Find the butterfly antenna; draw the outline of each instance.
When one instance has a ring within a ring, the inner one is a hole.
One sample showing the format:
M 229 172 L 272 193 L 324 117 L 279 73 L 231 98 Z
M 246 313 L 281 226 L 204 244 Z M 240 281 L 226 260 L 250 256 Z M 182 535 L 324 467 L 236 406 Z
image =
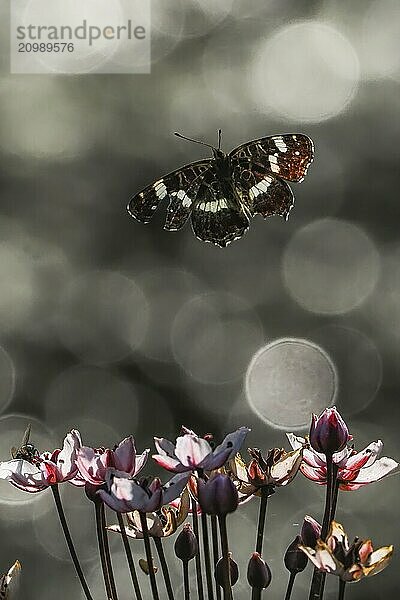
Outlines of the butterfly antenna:
M 174 132 L 174 135 L 182 139 L 206 146 L 210 148 L 214 148 L 213 146 L 204 142 L 187 137 L 177 132 Z
M 220 129 L 218 129 L 218 150 L 221 150 L 221 146 L 222 130 Z

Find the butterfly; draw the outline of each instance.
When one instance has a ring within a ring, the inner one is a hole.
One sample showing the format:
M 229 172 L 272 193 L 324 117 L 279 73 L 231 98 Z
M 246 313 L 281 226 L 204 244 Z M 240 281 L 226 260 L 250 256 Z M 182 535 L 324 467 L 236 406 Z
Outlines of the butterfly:
M 248 230 L 251 218 L 257 214 L 265 218 L 276 215 L 282 216 L 286 221 L 294 203 L 294 195 L 286 181 L 299 183 L 303 180 L 314 155 L 314 146 L 312 140 L 304 134 L 286 134 L 269 136 L 242 144 L 227 154 L 221 150 L 221 130 L 218 130 L 218 147 L 175 133 L 180 138 L 207 146 L 212 149 L 213 157 L 191 163 L 176 170 L 143 189 L 130 200 L 127 208 L 130 215 L 142 223 L 148 223 L 162 200 L 169 201 L 164 229 L 175 232 L 183 228 L 190 216 L 193 231 L 198 239 L 223 247 L 242 236 Z

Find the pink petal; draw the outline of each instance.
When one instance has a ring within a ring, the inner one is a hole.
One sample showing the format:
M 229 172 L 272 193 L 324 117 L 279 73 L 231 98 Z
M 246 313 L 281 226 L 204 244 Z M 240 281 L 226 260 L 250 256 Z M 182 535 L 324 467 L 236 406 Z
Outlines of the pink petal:
M 358 470 L 362 468 L 367 468 L 373 465 L 375 461 L 382 451 L 383 445 L 382 441 L 378 440 L 377 442 L 373 442 L 360 452 L 351 456 L 349 456 L 344 466 L 346 470 Z
M 198 466 L 206 457 L 212 453 L 212 449 L 209 443 L 205 439 L 189 434 L 185 434 L 185 435 L 178 437 L 175 449 L 176 456 L 184 466 L 194 468 Z
M 59 475 L 59 481 L 65 481 L 72 478 L 76 473 L 78 469 L 76 464 L 77 458 L 77 452 L 81 445 L 81 438 L 79 433 L 77 430 L 73 430 L 65 436 L 63 448 L 58 454 L 56 459 L 56 463 Z
M 312 481 L 323 484 L 326 483 L 326 469 L 313 468 L 302 462 L 300 469 L 303 475 Z
M 105 480 L 107 468 L 111 466 L 110 454 L 111 455 L 109 450 L 101 454 L 100 454 L 92 448 L 88 447 L 83 447 L 77 450 L 77 466 L 83 478 L 90 483 L 94 485 L 101 485 Z
M 179 460 L 165 455 L 156 455 L 158 454 L 152 456 L 158 465 L 164 468 L 169 471 L 174 472 L 183 472 L 191 469 L 192 468 L 183 466 Z
M 150 451 L 151 450 L 147 449 L 141 454 L 136 456 L 136 463 L 135 470 L 133 474 L 134 476 L 138 475 L 145 465 L 148 459 L 148 456 Z
M 359 549 L 358 552 L 361 562 L 361 563 L 365 563 L 370 555 L 372 554 L 373 550 L 373 548 L 371 540 L 366 540 Z
M 292 433 L 287 433 L 286 435 L 288 439 L 289 442 L 294 450 L 296 450 L 302 448 L 306 443 L 306 439 L 302 437 L 296 435 Z
M 8 481 L 17 488 L 32 493 L 42 491 L 48 487 L 47 482 L 41 470 L 36 466 L 22 459 L 13 459 L 13 460 L 2 462 L 0 464 L 0 479 L 4 479 Z
M 399 466 L 397 462 L 390 458 L 384 457 L 383 458 L 376 460 L 372 466 L 360 470 L 357 476 L 352 483 L 362 485 L 377 481 L 381 479 L 386 476 L 393 471 Z
M 120 442 L 117 448 L 113 452 L 114 466 L 117 470 L 126 472 L 130 475 L 133 475 L 135 471 L 136 451 L 134 441 L 131 435 Z
M 158 454 L 163 455 L 169 456 L 175 458 L 176 458 L 175 453 L 175 445 L 170 441 L 165 438 L 160 438 L 154 437 L 154 441 Z

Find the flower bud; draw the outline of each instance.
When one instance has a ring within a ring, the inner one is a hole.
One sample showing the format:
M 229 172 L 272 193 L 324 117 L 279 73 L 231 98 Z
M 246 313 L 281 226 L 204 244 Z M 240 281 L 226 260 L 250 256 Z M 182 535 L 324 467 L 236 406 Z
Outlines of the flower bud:
M 265 589 L 270 585 L 272 577 L 271 572 L 267 564 L 261 557 L 259 553 L 254 552 L 251 557 L 248 564 L 247 575 L 249 585 L 253 588 L 260 589 Z
M 302 572 L 306 568 L 308 560 L 307 556 L 304 553 L 298 546 L 302 544 L 302 540 L 300 536 L 297 536 L 288 547 L 285 554 L 284 559 L 284 563 L 288 571 L 292 574 Z
M 314 519 L 310 516 L 306 515 L 303 522 L 300 534 L 301 542 L 304 546 L 315 548 L 317 544 L 317 540 L 321 537 L 321 525 Z
M 335 406 L 324 410 L 319 417 L 313 414 L 309 437 L 312 448 L 317 452 L 322 453 L 327 455 L 331 455 L 344 449 L 347 443 L 351 438 L 346 424 L 337 410 Z
M 95 503 L 100 503 L 102 502 L 100 497 L 97 492 L 101 489 L 103 489 L 99 486 L 96 486 L 86 481 L 85 485 L 84 490 L 85 488 L 85 493 L 88 499 Z
M 237 489 L 231 479 L 226 475 L 219 473 L 215 473 L 206 483 L 202 480 L 198 480 L 198 498 L 200 506 L 203 512 L 210 515 L 224 516 L 236 510 L 238 506 L 239 501 Z
M 215 578 L 218 584 L 222 587 L 224 587 L 225 566 L 225 562 L 223 558 L 218 560 L 215 569 Z M 239 571 L 237 563 L 232 559 L 231 553 L 229 553 L 229 560 L 230 578 L 231 586 L 234 586 L 237 582 L 239 578 Z
M 198 542 L 196 537 L 189 523 L 186 523 L 176 539 L 174 547 L 175 553 L 178 558 L 184 562 L 188 562 L 196 556 L 198 552 Z

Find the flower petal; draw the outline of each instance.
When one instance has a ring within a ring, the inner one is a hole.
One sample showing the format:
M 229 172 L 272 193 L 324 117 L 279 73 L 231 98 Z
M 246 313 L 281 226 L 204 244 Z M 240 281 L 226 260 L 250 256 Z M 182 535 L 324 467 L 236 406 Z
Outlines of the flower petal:
M 178 437 L 176 443 L 175 452 L 176 456 L 185 467 L 195 468 L 200 465 L 205 458 L 212 453 L 212 449 L 209 443 L 204 439 L 192 434 L 185 434 L 185 435 Z
M 326 483 L 326 470 L 321 468 L 313 468 L 302 462 L 300 469 L 303 475 L 312 481 L 322 484 Z
M 393 553 L 393 547 L 391 544 L 390 546 L 382 547 L 375 551 L 371 554 L 368 560 L 368 564 L 363 567 L 363 571 L 365 576 L 372 576 L 382 571 L 389 563 Z
M 334 557 L 325 543 L 320 540 L 317 543 L 316 549 L 309 547 L 299 545 L 299 547 L 307 556 L 319 570 L 326 572 L 335 574 L 343 568 L 343 567 Z
M 177 474 L 173 477 L 164 485 L 163 492 L 163 504 L 168 504 L 177 498 L 183 491 L 188 481 L 190 476 L 190 472 Z
M 113 452 L 114 464 L 115 468 L 120 471 L 124 471 L 130 475 L 133 475 L 135 472 L 136 458 L 136 450 L 133 437 L 129 436 L 122 440 L 117 447 Z
M 172 442 L 165 438 L 162 438 L 154 437 L 154 441 L 158 454 L 171 457 L 176 459 L 175 452 L 175 446 Z
M 63 445 L 63 449 L 57 454 L 56 465 L 59 472 L 59 477 L 58 481 L 65 481 L 73 478 L 76 474 L 78 470 L 77 463 L 77 452 L 82 445 L 80 433 L 76 430 L 73 430 L 65 436 Z
M 357 484 L 363 485 L 380 480 L 381 479 L 386 476 L 393 471 L 399 466 L 397 462 L 392 459 L 387 457 L 382 458 L 377 460 L 369 467 L 361 469 L 358 474 L 356 478 L 352 480 L 352 483 Z
M 360 452 L 349 456 L 345 463 L 344 468 L 347 470 L 358 470 L 362 468 L 367 468 L 373 465 L 373 464 L 380 454 L 383 448 L 383 444 L 381 440 L 379 440 L 370 444 Z
M 191 470 L 191 467 L 185 466 L 176 458 L 173 458 L 166 455 L 154 454 L 152 457 L 158 465 L 164 468 L 169 471 L 177 473 Z
M 278 461 L 272 466 L 271 471 L 271 475 L 277 485 L 285 485 L 291 481 L 294 478 L 298 471 L 302 460 L 302 451 L 303 450 L 299 449 L 292 452 L 286 453 L 283 458 Z
M 48 485 L 44 473 L 36 466 L 22 459 L 13 459 L 13 460 L 2 462 L 0 464 L 0 479 L 4 479 L 8 481 L 17 488 L 27 492 L 34 493 L 42 491 L 48 487 Z
M 240 449 L 247 435 L 250 431 L 250 429 L 246 427 L 240 427 L 240 428 L 226 436 L 220 445 L 215 448 L 211 456 L 204 461 L 203 468 L 207 470 L 211 470 L 219 468 L 223 466 L 227 460 L 234 458 L 234 457 Z

